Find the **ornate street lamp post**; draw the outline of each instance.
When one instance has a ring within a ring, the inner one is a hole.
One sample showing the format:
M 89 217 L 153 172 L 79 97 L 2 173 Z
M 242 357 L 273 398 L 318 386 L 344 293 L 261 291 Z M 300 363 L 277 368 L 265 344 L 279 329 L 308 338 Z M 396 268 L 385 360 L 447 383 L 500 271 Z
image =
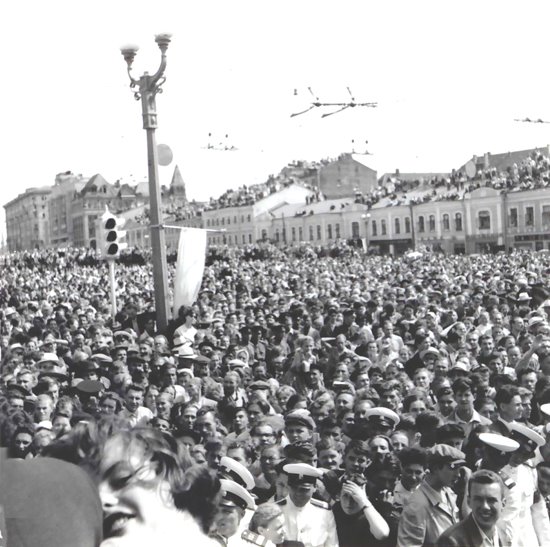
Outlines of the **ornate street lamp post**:
M 163 92 L 161 87 L 166 80 L 164 73 L 166 66 L 166 52 L 171 39 L 171 34 L 159 34 L 154 38 L 161 51 L 161 63 L 155 74 L 151 76 L 146 72 L 138 79 L 133 78 L 131 74 L 131 67 L 138 50 L 137 46 L 129 46 L 121 48 L 121 52 L 128 66 L 128 73 L 130 80 L 130 88 L 134 90 L 134 96 L 136 100 L 141 100 L 142 106 L 143 127 L 146 131 L 147 143 L 151 231 L 151 243 L 153 259 L 153 271 L 157 327 L 158 331 L 164 331 L 169 320 L 168 283 L 165 235 L 162 223 L 161 202 L 161 194 L 158 173 L 158 156 L 155 133 L 157 125 L 156 95 Z

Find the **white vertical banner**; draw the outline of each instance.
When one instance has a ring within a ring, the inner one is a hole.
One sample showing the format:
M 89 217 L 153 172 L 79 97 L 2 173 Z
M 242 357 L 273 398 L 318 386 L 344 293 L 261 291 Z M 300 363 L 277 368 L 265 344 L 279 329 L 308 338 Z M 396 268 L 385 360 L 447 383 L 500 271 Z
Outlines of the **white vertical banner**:
M 204 270 L 206 253 L 207 231 L 202 229 L 188 228 L 183 228 L 180 232 L 174 287 L 174 304 L 173 313 L 175 318 L 181 306 L 191 306 L 196 300 L 201 284 Z

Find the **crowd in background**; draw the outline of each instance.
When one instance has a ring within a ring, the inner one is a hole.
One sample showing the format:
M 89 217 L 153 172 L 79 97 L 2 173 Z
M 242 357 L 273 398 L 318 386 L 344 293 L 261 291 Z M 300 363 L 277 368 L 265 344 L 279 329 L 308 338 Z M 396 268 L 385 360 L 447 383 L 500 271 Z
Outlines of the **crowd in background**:
M 80 465 L 98 485 L 104 516 L 105 546 L 127 545 L 122 539 L 137 531 L 151 542 L 185 525 L 197 544 L 318 545 L 367 546 L 458 545 L 456 537 L 470 532 L 488 545 L 550 545 L 550 318 L 549 255 L 520 252 L 494 255 L 448 256 L 420 253 L 412 257 L 366 256 L 358 249 L 340 243 L 329 249 L 310 247 L 279 249 L 268 244 L 237 249 L 222 247 L 210 249 L 197 302 L 178 311 L 162 333 L 155 324 L 152 272 L 147 254 L 133 250 L 117 267 L 116 292 L 121 310 L 113 316 L 110 304 L 107 267 L 89 252 L 76 249 L 13 254 L 2 258 L 0 285 L 0 442 L 11 458 L 35 463 L 50 457 Z M 140 508 L 127 501 L 128 491 L 150 484 L 165 488 L 158 498 L 158 520 L 140 518 Z M 492 502 L 478 501 L 494 486 Z

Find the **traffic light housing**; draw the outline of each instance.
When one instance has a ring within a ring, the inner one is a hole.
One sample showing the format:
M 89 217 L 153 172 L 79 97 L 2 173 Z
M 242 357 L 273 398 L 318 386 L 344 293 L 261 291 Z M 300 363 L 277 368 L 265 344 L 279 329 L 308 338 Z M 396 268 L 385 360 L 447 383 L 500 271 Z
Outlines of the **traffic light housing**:
M 125 219 L 117 217 L 107 210 L 101 217 L 100 233 L 101 235 L 101 254 L 106 259 L 119 257 L 120 251 L 127 247 L 127 243 L 124 240 L 127 232 L 121 229 L 125 223 Z

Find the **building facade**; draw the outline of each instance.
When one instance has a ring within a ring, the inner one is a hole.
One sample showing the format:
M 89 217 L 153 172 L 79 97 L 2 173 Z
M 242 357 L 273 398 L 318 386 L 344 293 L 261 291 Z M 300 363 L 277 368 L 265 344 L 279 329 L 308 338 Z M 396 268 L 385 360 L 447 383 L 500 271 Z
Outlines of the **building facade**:
M 48 202 L 49 230 L 50 245 L 53 247 L 66 247 L 72 244 L 73 238 L 72 211 L 72 202 L 74 198 L 83 188 L 88 180 L 81 175 L 75 175 L 69 171 L 56 175 L 54 186 L 52 187 Z
M 366 164 L 368 156 L 361 154 L 343 153 L 337 159 L 321 167 L 319 175 L 319 186 L 321 191 L 326 198 L 331 199 L 343 197 L 352 197 L 359 193 L 366 195 L 376 189 L 378 185 L 377 172 Z
M 50 243 L 49 236 L 48 200 L 51 192 L 51 187 L 42 187 L 38 188 L 30 188 L 9 202 L 4 206 L 6 219 L 7 247 L 11 251 L 42 249 L 49 247 Z
M 235 246 L 255 243 L 268 237 L 266 229 L 275 215 L 274 211 L 284 205 L 291 204 L 304 205 L 308 199 L 315 195 L 314 191 L 299 184 L 293 184 L 279 191 L 269 195 L 253 204 L 236 207 L 228 207 L 205 210 L 202 214 L 202 227 L 211 231 L 208 235 L 208 241 L 212 244 L 225 244 Z

